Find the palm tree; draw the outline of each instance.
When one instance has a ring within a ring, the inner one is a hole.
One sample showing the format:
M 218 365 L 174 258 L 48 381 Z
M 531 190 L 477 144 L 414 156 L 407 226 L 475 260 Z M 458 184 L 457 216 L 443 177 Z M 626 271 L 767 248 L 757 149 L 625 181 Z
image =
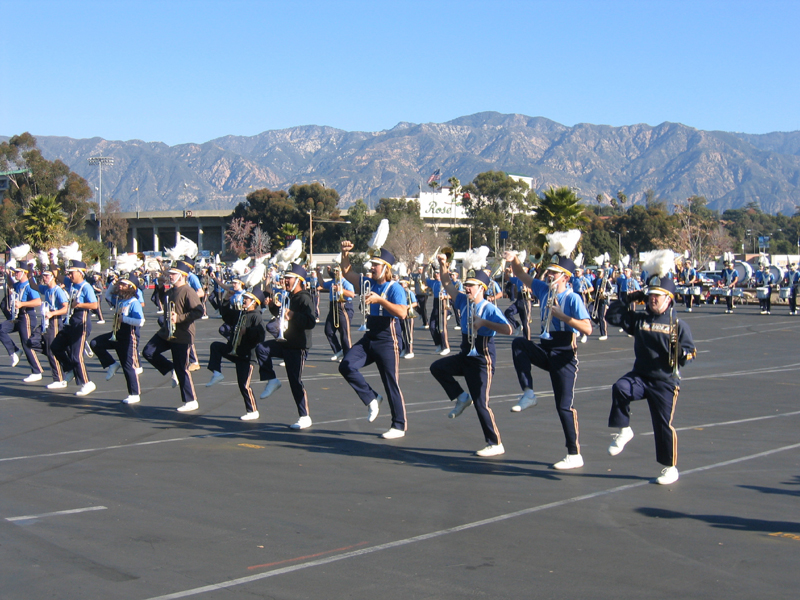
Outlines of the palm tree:
M 590 221 L 584 214 L 584 208 L 581 204 L 581 200 L 571 187 L 563 186 L 555 189 L 551 186 L 539 199 L 536 213 L 533 220 L 538 229 L 539 234 L 543 235 L 558 231 L 567 231 L 571 229 L 580 229 L 582 225 L 586 224 Z
M 44 249 L 59 239 L 66 223 L 66 217 L 60 204 L 54 196 L 39 195 L 31 199 L 22 217 L 23 230 L 27 241 L 33 248 Z

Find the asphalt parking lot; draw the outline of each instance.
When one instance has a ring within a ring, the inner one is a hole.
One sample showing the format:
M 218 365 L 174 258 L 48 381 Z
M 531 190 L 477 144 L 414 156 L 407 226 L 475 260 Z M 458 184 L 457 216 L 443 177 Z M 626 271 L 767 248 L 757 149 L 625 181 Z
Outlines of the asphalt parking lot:
M 287 385 L 259 405 L 260 421 L 240 422 L 244 409 L 232 368 L 225 368 L 226 381 L 207 389 L 208 370 L 194 373 L 201 410 L 178 414 L 179 393 L 146 364 L 141 405 L 121 405 L 126 394 L 122 374 L 107 383 L 96 359 L 86 361 L 98 391 L 84 398 L 44 389 L 50 375 L 36 385 L 21 383 L 28 369 L 0 366 L 0 596 L 5 600 L 43 598 L 74 599 L 259 598 L 291 599 L 526 598 L 796 598 L 800 540 L 800 352 L 800 319 L 780 306 L 764 317 L 753 304 L 725 316 L 723 307 L 703 306 L 678 315 L 690 324 L 699 352 L 698 361 L 686 367 L 674 423 L 678 431 L 680 480 L 669 487 L 651 483 L 659 472 L 647 406 L 635 403 L 632 427 L 637 435 L 618 457 L 606 454 L 611 432 L 606 426 L 612 383 L 632 366 L 632 340 L 614 329 L 605 343 L 594 337 L 579 347 L 580 368 L 576 398 L 585 468 L 564 473 L 548 468 L 566 454 L 547 375 L 534 371 L 539 405 L 517 414 L 509 411 L 519 394 L 507 337 L 500 340 L 491 402 L 507 453 L 487 460 L 473 455 L 485 443 L 472 407 L 456 420 L 446 418 L 452 406 L 427 369 L 436 356 L 428 333 L 417 320 L 415 359 L 402 361 L 401 385 L 409 412 L 407 437 L 387 442 L 378 437 L 389 425 L 388 409 L 368 424 L 364 407 L 338 373 L 319 324 L 305 375 L 314 427 L 298 432 L 287 429 L 297 416 Z M 203 365 L 220 320 L 199 321 L 197 346 Z M 156 330 L 151 304 L 143 342 Z M 364 369 L 375 389 L 381 389 L 375 366 Z

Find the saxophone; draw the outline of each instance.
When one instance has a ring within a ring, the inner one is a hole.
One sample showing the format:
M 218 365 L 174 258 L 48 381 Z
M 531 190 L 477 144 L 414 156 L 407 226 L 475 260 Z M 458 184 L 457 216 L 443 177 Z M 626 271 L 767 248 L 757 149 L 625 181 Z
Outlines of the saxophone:
M 243 334 L 246 328 L 245 328 L 244 324 L 246 316 L 246 312 L 242 310 L 240 313 L 237 323 L 235 327 L 231 342 L 232 348 L 230 355 L 233 356 L 238 356 L 237 351 L 241 343 Z

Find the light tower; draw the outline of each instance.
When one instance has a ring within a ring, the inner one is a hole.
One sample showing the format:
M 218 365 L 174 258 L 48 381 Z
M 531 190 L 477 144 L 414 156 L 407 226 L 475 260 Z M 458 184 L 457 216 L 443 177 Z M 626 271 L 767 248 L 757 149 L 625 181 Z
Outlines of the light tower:
M 105 156 L 97 156 L 88 158 L 88 162 L 93 165 L 97 165 L 99 169 L 99 208 L 97 217 L 98 229 L 98 240 L 102 242 L 102 235 L 100 229 L 100 216 L 102 212 L 102 179 L 103 165 L 113 166 L 114 162 L 114 158 Z

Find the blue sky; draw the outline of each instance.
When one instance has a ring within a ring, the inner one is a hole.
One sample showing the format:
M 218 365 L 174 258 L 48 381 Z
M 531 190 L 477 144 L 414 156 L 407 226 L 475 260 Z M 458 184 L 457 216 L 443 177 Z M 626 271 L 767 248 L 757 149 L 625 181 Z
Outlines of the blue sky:
M 618 126 L 640 123 L 678 122 L 700 129 L 758 133 L 799 130 L 800 1 L 624 1 L 606 0 L 384 1 L 158 0 L 0 0 L 5 30 L 2 43 L 5 80 L 0 101 L 0 136 L 22 133 L 119 140 L 139 139 L 174 144 L 205 141 L 225 135 L 254 135 L 266 130 L 314 124 L 349 130 L 374 131 L 391 128 L 399 122 L 441 122 L 485 110 L 545 117 L 569 126 L 582 122 Z

